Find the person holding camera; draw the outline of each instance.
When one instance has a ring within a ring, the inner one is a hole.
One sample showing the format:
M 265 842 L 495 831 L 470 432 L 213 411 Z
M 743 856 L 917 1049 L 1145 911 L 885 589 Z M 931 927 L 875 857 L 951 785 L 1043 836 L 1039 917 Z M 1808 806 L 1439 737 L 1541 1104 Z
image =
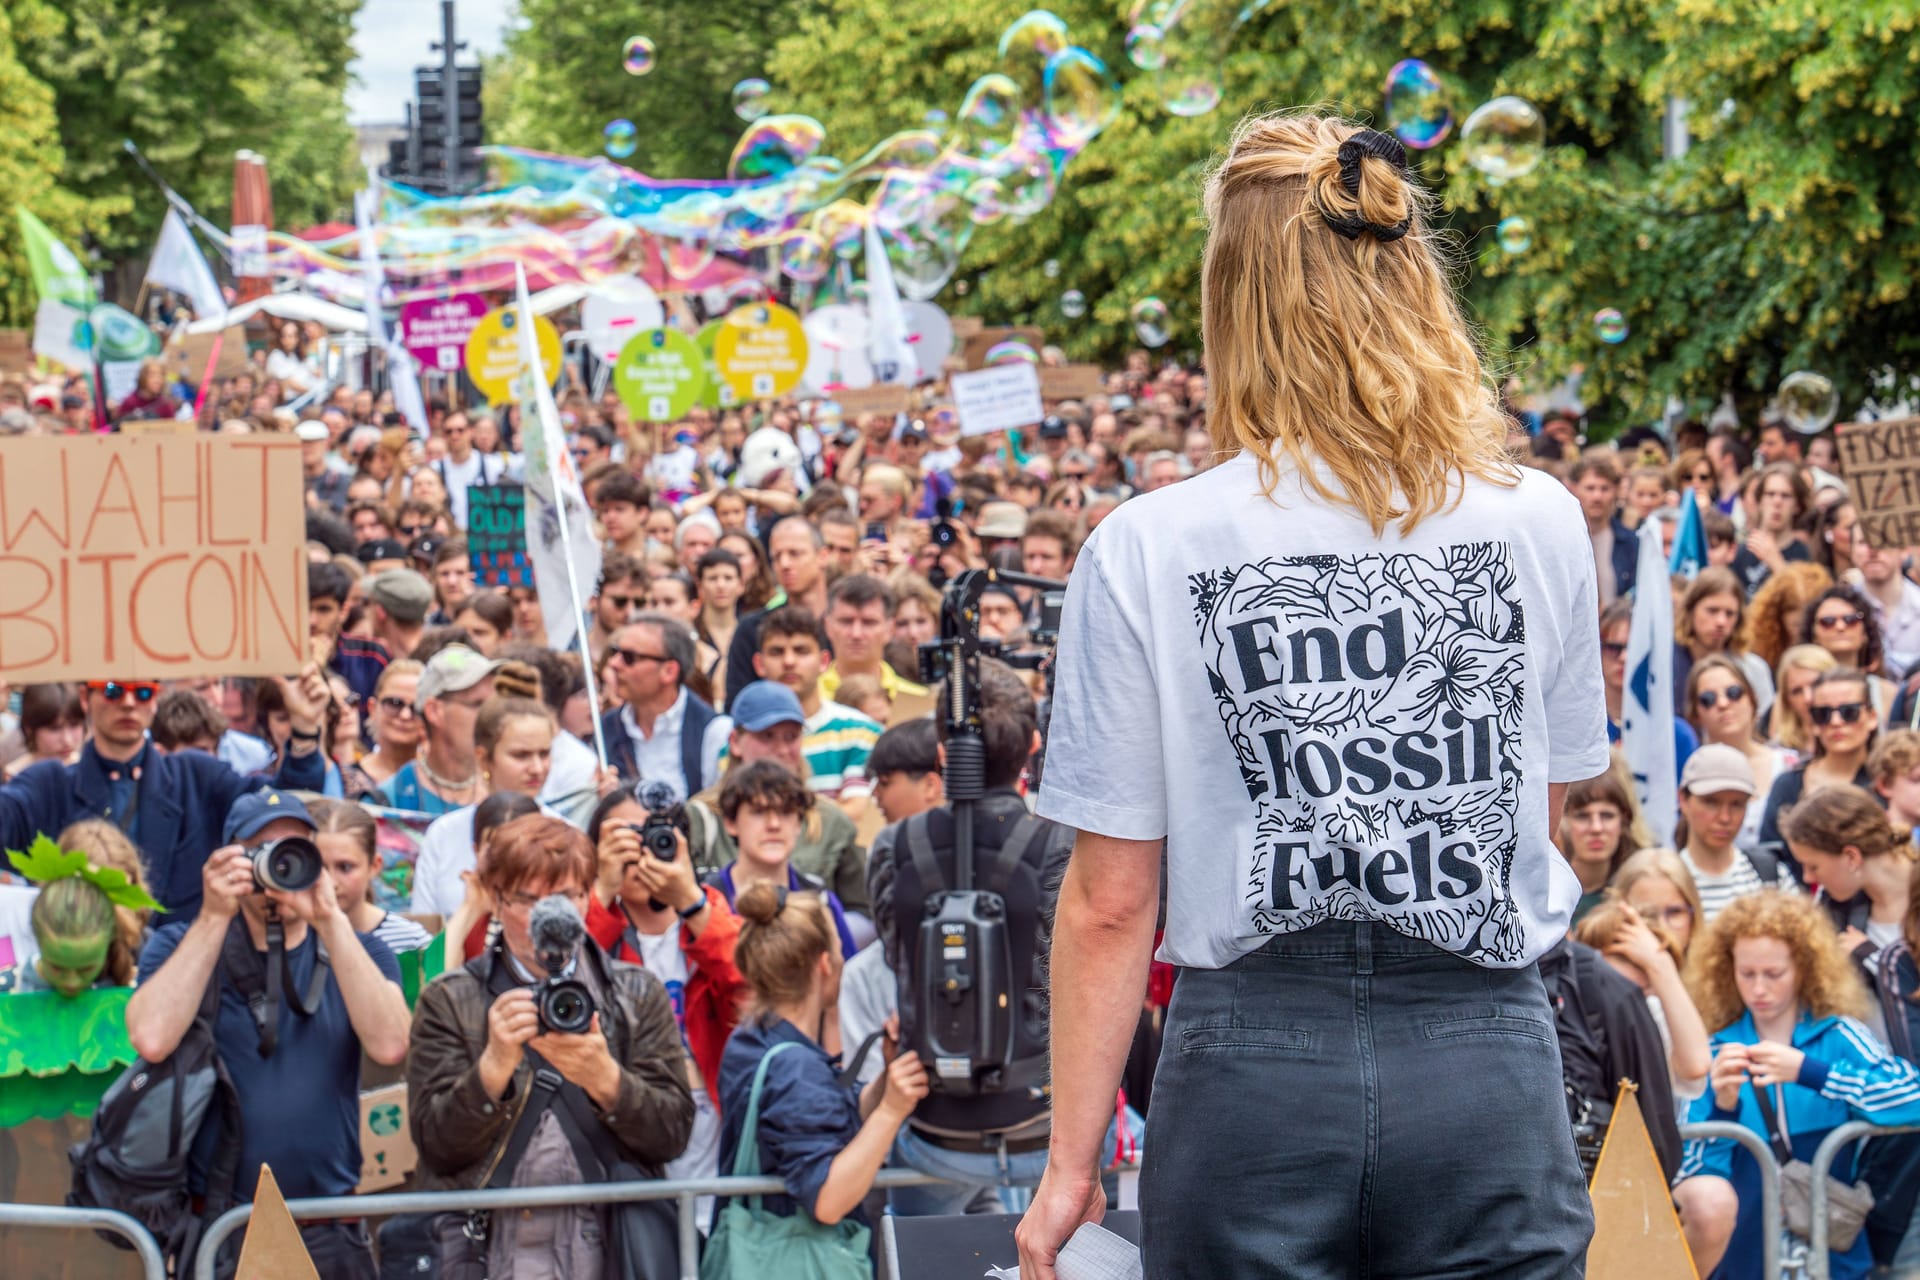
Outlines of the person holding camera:
M 586 933 L 583 917 L 597 874 L 595 852 L 586 835 L 557 818 L 535 813 L 509 822 L 495 833 L 480 875 L 501 926 L 500 940 L 479 957 L 436 978 L 419 996 L 407 1066 L 411 1131 L 420 1156 L 419 1190 L 571 1184 L 662 1176 L 665 1164 L 685 1151 L 695 1121 L 684 1051 L 669 994 L 654 973 L 612 960 Z M 437 1223 L 441 1268 L 453 1280 L 485 1274 L 539 1280 L 608 1275 L 616 1216 L 597 1206 L 578 1205 L 480 1220 L 451 1215 Z
M 234 1201 L 250 1200 L 261 1166 L 270 1166 L 287 1198 L 349 1196 L 360 1181 L 359 1073 L 362 1054 L 382 1065 L 398 1065 L 409 1051 L 409 1018 L 396 959 L 377 937 L 357 933 L 340 907 L 313 840 L 315 825 L 301 801 L 290 794 L 266 787 L 237 799 L 227 817 L 224 844 L 203 863 L 203 904 L 197 919 L 160 925 L 141 953 L 138 983 L 125 1012 L 134 1051 L 151 1063 L 171 1056 L 200 1014 L 210 981 L 219 983 L 213 1034 L 216 1051 L 233 1080 L 243 1128 Z M 323 1280 L 360 1280 L 376 1276 L 366 1231 L 358 1218 L 302 1224 L 302 1234 Z M 194 1148 L 189 1187 L 196 1195 L 225 1192 L 205 1186 L 218 1125 L 206 1124 Z M 230 1275 L 239 1242 L 235 1236 L 222 1255 L 223 1271 Z
M 666 988 L 688 1056 L 688 1081 L 695 1105 L 693 1131 L 685 1151 L 666 1166 L 670 1179 L 716 1177 L 719 1136 L 718 1103 L 719 1064 L 747 990 L 733 958 L 740 922 L 717 887 L 702 884 L 695 875 L 686 841 L 684 812 L 670 792 L 636 795 L 623 789 L 603 797 L 589 821 L 587 835 L 596 848 L 600 873 L 587 909 L 588 932 L 615 960 L 636 964 L 655 974 Z

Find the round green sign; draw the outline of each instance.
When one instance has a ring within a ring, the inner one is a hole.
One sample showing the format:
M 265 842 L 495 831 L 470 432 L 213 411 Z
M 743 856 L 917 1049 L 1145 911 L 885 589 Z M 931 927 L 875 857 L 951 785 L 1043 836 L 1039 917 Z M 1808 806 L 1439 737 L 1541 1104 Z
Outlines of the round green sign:
M 613 373 L 613 388 L 635 419 L 654 422 L 671 422 L 684 416 L 699 399 L 707 381 L 702 354 L 693 339 L 673 329 L 654 329 L 638 333 L 622 348 Z
M 695 333 L 694 340 L 701 353 L 706 383 L 699 397 L 699 403 L 710 409 L 730 408 L 738 402 L 731 387 L 720 377 L 714 362 L 715 341 L 724 323 L 724 318 L 709 321 Z

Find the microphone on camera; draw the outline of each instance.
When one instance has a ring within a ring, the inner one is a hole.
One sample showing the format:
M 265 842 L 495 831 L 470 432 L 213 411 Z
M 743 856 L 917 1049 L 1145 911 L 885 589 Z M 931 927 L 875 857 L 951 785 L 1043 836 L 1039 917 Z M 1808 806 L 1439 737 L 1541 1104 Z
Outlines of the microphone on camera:
M 585 939 L 586 931 L 582 918 L 571 900 L 563 895 L 555 894 L 539 900 L 532 909 L 529 922 L 530 940 L 543 965 L 551 972 L 557 972 L 565 967 Z

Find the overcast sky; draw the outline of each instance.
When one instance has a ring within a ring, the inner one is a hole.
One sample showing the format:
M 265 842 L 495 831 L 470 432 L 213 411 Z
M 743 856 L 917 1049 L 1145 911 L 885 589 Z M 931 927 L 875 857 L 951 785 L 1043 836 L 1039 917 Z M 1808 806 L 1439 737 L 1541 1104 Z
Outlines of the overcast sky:
M 405 103 L 411 99 L 413 67 L 440 59 L 428 46 L 440 39 L 441 7 L 438 0 L 365 0 L 356 22 L 355 41 L 356 58 L 350 70 L 356 81 L 348 87 L 349 121 L 354 124 L 401 123 Z M 469 46 L 460 56 L 464 64 L 500 50 L 513 0 L 458 0 L 456 10 L 456 37 Z

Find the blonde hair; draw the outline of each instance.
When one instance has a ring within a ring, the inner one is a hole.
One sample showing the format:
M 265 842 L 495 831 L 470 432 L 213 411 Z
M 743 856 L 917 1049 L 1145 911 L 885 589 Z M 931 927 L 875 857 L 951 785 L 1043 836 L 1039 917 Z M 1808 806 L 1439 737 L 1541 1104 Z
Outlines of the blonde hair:
M 1826 649 L 1814 644 L 1799 644 L 1787 649 L 1778 659 L 1776 683 L 1777 694 L 1772 706 L 1769 722 L 1773 738 L 1783 746 L 1803 753 L 1810 749 L 1810 726 L 1799 714 L 1787 696 L 1787 675 L 1790 670 L 1804 670 L 1822 674 L 1837 668 L 1839 662 Z
M 1283 453 L 1308 489 L 1327 502 L 1348 504 L 1366 518 L 1376 535 L 1398 519 L 1403 533 L 1454 502 L 1469 475 L 1504 486 L 1520 482 L 1505 452 L 1507 430 L 1448 278 L 1440 235 L 1428 225 L 1435 198 L 1393 163 L 1369 154 L 1348 164 L 1359 179 L 1351 192 L 1342 180 L 1341 145 L 1362 130 L 1337 117 L 1302 112 L 1251 116 L 1237 128 L 1226 158 L 1206 183 L 1205 207 L 1209 228 L 1203 269 L 1202 309 L 1209 378 L 1208 429 L 1221 457 L 1248 450 L 1259 459 L 1262 482 L 1269 495 L 1279 483 Z M 1366 230 L 1348 240 L 1329 220 L 1359 219 L 1385 229 L 1407 224 L 1404 236 L 1383 239 Z M 1313 460 L 1326 464 L 1332 484 L 1318 475 Z
M 85 853 L 90 864 L 96 867 L 119 869 L 135 884 L 146 888 L 148 881 L 137 847 L 114 823 L 103 819 L 83 819 L 70 825 L 59 834 L 57 842 L 64 851 Z M 115 985 L 132 986 L 150 912 L 146 909 L 113 906 L 113 935 L 106 971 Z
M 793 892 L 768 884 L 752 884 L 738 893 L 736 907 L 741 923 L 735 949 L 735 963 L 752 994 L 753 1011 L 764 1015 L 780 1004 L 792 1004 L 805 998 L 811 988 L 812 968 L 820 956 L 839 945 L 832 919 L 825 903 L 812 893 Z
M 1609 892 L 1602 902 L 1591 909 L 1573 928 L 1572 935 L 1575 941 L 1601 951 L 1611 946 L 1621 929 L 1629 921 L 1639 921 L 1647 926 L 1660 946 L 1672 959 L 1677 970 L 1684 969 L 1686 957 L 1678 942 L 1660 921 L 1646 919 L 1614 892 Z
M 1657 877 L 1666 880 L 1675 887 L 1689 906 L 1697 937 L 1699 928 L 1705 924 L 1705 913 L 1696 882 L 1684 862 L 1674 850 L 1666 847 L 1643 848 L 1628 858 L 1615 872 L 1610 883 L 1610 891 L 1625 901 L 1629 901 L 1633 887 L 1643 880 Z
M 1763 938 L 1777 939 L 1788 947 L 1797 975 L 1797 1000 L 1817 1019 L 1841 1013 L 1861 1020 L 1868 1016 L 1868 995 L 1824 910 L 1803 895 L 1768 890 L 1738 898 L 1722 910 L 1691 949 L 1688 985 L 1708 1031 L 1720 1031 L 1738 1020 L 1745 1011 L 1735 978 L 1733 947 L 1738 940 Z

